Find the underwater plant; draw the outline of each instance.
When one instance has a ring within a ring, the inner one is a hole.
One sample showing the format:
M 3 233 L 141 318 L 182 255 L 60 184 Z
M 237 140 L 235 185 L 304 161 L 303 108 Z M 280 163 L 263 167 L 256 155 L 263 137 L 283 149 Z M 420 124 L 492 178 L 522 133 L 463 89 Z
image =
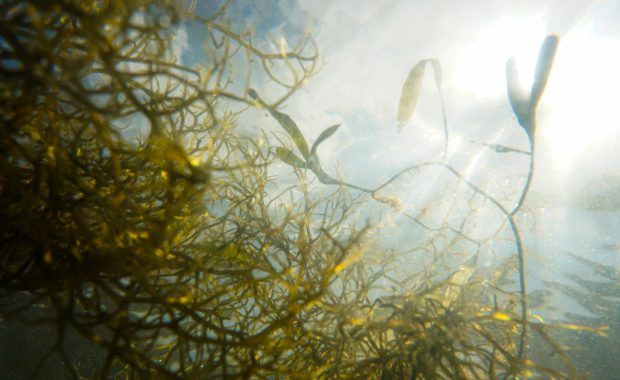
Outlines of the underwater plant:
M 531 142 L 529 176 L 516 204 L 508 208 L 466 179 L 448 161 L 449 132 L 443 108 L 445 140 L 442 160 L 411 165 L 370 190 L 326 173 L 319 159 L 319 146 L 338 131 L 339 125 L 328 126 L 310 146 L 292 117 L 278 109 L 320 68 L 318 50 L 309 34 L 301 34 L 290 50 L 281 44 L 273 50 L 259 48 L 250 31 L 230 21 L 231 0 L 198 13 L 196 0 L 187 4 L 165 0 L 129 1 L 43 1 L 11 0 L 0 3 L 2 23 L 0 66 L 0 212 L 5 222 L 0 225 L 0 333 L 13 339 L 25 330 L 42 328 L 21 358 L 17 352 L 7 354 L 14 364 L 1 369 L 7 376 L 93 378 L 512 378 L 538 375 L 569 379 L 579 376 L 563 348 L 556 344 L 547 330 L 564 328 L 528 320 L 524 260 L 516 216 L 525 200 L 532 177 L 536 107 L 549 73 L 558 39 L 552 36 L 543 43 L 535 82 L 528 99 L 509 86 L 510 101 Z M 403 214 L 427 231 L 414 250 L 431 253 L 430 263 L 413 272 L 398 264 L 404 253 L 397 247 L 386 248 L 376 225 L 356 219 L 356 211 L 373 203 L 398 208 L 399 200 L 382 193 L 392 182 L 423 167 L 442 168 L 466 185 L 469 194 L 500 209 L 513 234 L 517 258 L 501 264 L 498 271 L 482 275 L 476 261 L 483 243 L 469 237 L 464 229 L 447 224 L 428 226 L 416 215 Z M 402 127 L 414 113 L 425 65 L 431 63 L 441 93 L 441 68 L 437 60 L 424 60 L 415 66 L 405 84 L 398 120 Z M 239 131 L 242 114 L 266 109 L 295 147 L 275 143 L 265 131 L 246 137 Z M 203 35 L 204 63 L 188 66 L 172 50 L 181 24 Z M 562 370 L 534 361 L 526 354 L 527 339 L 532 330 L 564 360 Z M 455 271 L 444 263 L 454 247 L 475 247 Z M 252 89 L 252 73 L 268 78 L 277 91 L 263 95 Z M 517 293 L 504 290 L 502 281 L 517 269 L 521 288 Z M 282 185 L 279 161 L 292 169 L 292 180 Z M 514 151 L 507 147 L 495 148 L 500 153 Z

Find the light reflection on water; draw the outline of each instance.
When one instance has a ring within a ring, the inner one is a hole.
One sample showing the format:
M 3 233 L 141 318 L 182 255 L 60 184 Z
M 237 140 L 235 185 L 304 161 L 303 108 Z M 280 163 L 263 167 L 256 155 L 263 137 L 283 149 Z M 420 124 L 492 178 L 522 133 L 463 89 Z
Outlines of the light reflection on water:
M 543 281 L 553 281 L 570 285 L 579 288 L 577 284 L 566 278 L 566 274 L 576 274 L 584 279 L 599 282 L 608 282 L 609 280 L 596 274 L 589 268 L 567 254 L 583 257 L 604 265 L 608 265 L 620 270 L 620 254 L 619 250 L 609 248 L 620 241 L 616 231 L 620 231 L 620 212 L 594 211 L 565 207 L 551 207 L 536 216 L 539 233 L 528 233 L 525 238 L 530 249 L 530 253 L 528 257 L 528 278 L 530 291 L 545 288 Z M 546 311 L 547 315 L 554 318 L 562 318 L 564 312 L 578 313 L 587 316 L 593 316 L 589 312 L 568 297 L 557 294 L 552 303 L 558 310 L 552 312 Z

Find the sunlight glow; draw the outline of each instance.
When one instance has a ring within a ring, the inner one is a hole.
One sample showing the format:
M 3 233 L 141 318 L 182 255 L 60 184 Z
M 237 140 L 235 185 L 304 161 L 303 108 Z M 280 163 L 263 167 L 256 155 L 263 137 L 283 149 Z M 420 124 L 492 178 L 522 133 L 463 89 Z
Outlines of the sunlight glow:
M 560 35 L 560 43 L 548 84 L 538 108 L 538 138 L 539 146 L 549 149 L 554 161 L 563 166 L 569 165 L 585 149 L 591 149 L 614 140 L 620 136 L 620 113 L 616 112 L 620 82 L 614 62 L 620 61 L 620 48 L 615 40 L 600 37 L 585 28 L 578 28 L 564 35 Z M 541 42 L 549 32 L 540 19 L 503 18 L 481 29 L 478 39 L 467 46 L 463 46 L 457 61 L 459 68 L 455 84 L 460 91 L 485 98 L 506 97 L 506 76 L 505 69 L 507 58 L 516 56 L 520 79 L 524 88 L 530 89 Z
M 476 40 L 471 44 L 463 47 L 457 61 L 459 72 L 456 85 L 464 91 L 484 97 L 491 97 L 504 96 L 506 92 L 506 80 L 505 69 L 508 58 L 512 56 L 516 57 L 522 83 L 527 87 L 531 82 L 540 43 L 546 35 L 544 24 L 540 19 L 521 20 L 516 18 L 505 17 L 481 29 Z
M 542 100 L 548 105 L 549 111 L 545 118 L 540 120 L 541 128 L 540 132 L 546 144 L 553 149 L 553 155 L 557 161 L 567 165 L 586 149 L 594 149 L 598 146 L 618 140 L 620 128 L 620 116 L 617 111 L 620 82 L 614 62 L 620 61 L 620 52 L 617 41 L 598 37 L 585 31 L 576 31 L 576 33 L 566 36 L 560 44 L 551 76 L 550 85 Z

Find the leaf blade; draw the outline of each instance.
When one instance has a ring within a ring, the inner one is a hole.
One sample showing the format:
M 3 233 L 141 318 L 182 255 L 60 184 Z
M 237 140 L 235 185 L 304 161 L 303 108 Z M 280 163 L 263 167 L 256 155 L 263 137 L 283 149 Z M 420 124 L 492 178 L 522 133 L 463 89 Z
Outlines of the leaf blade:
M 311 149 L 311 155 L 315 155 L 318 147 L 321 143 L 330 137 L 338 130 L 341 125 L 342 124 L 337 124 L 327 128 L 322 132 L 314 143 Z
M 267 108 L 269 112 L 292 139 L 306 161 L 310 155 L 308 145 L 304 137 L 296 124 L 289 115 L 278 111 L 273 108 L 267 106 L 265 102 L 260 98 L 257 92 L 253 89 L 249 89 L 248 94 L 252 100 L 253 100 L 261 107 Z
M 275 118 L 282 127 L 289 135 L 303 156 L 306 160 L 310 157 L 310 153 L 307 142 L 296 124 L 291 117 L 285 114 L 274 109 L 269 109 L 270 114 Z
M 531 139 L 530 126 L 531 109 L 530 106 L 530 98 L 525 89 L 520 84 L 518 71 L 515 58 L 513 57 L 508 59 L 506 66 L 507 91 L 510 104 L 519 124 L 525 129 L 527 134 Z
M 399 130 L 413 118 L 421 90 L 426 64 L 430 63 L 433 69 L 435 82 L 437 88 L 441 95 L 442 73 L 442 69 L 438 59 L 426 59 L 418 62 L 411 70 L 403 85 L 400 98 L 397 116 L 397 125 Z
M 410 71 L 407 78 L 404 83 L 401 91 L 401 95 L 399 103 L 397 118 L 397 123 L 399 130 L 410 121 L 413 116 L 419 97 L 423 77 L 425 69 L 426 60 L 424 60 L 417 63 Z
M 532 153 L 520 149 L 514 148 L 507 146 L 498 144 L 494 144 L 478 143 L 488 148 L 489 149 L 494 151 L 498 153 L 517 153 L 522 154 L 529 155 Z
M 531 106 L 536 107 L 545 89 L 551 70 L 559 42 L 559 38 L 554 35 L 550 35 L 545 38 L 540 49 L 535 72 L 534 80 L 531 91 Z
M 306 163 L 295 155 L 293 152 L 288 149 L 281 147 L 276 147 L 276 154 L 280 160 L 289 165 L 294 167 L 301 168 L 306 168 Z

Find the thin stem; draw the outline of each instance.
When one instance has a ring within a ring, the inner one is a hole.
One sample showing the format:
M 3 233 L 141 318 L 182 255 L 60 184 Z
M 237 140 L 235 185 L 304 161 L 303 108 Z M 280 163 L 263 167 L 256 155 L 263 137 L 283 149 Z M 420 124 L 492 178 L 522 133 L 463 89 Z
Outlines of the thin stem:
M 525 267 L 525 259 L 522 241 L 519 230 L 514 220 L 515 215 L 520 211 L 531 186 L 533 178 L 535 163 L 534 159 L 535 147 L 533 135 L 530 141 L 531 145 L 530 154 L 530 164 L 528 174 L 522 191 L 518 201 L 509 215 L 508 219 L 515 240 L 517 251 L 519 278 L 521 301 L 522 327 L 519 343 L 517 351 L 517 357 L 521 358 L 525 355 L 528 317 L 527 306 L 527 297 Z M 536 122 L 535 119 L 535 112 L 533 112 L 530 120 L 532 127 L 531 131 L 535 131 Z
M 445 106 L 444 98 L 442 93 L 441 88 L 438 87 L 440 98 L 440 102 L 442 114 L 442 119 L 444 131 L 444 144 L 442 156 L 442 162 L 445 162 L 447 158 L 449 143 L 449 137 L 447 117 Z

